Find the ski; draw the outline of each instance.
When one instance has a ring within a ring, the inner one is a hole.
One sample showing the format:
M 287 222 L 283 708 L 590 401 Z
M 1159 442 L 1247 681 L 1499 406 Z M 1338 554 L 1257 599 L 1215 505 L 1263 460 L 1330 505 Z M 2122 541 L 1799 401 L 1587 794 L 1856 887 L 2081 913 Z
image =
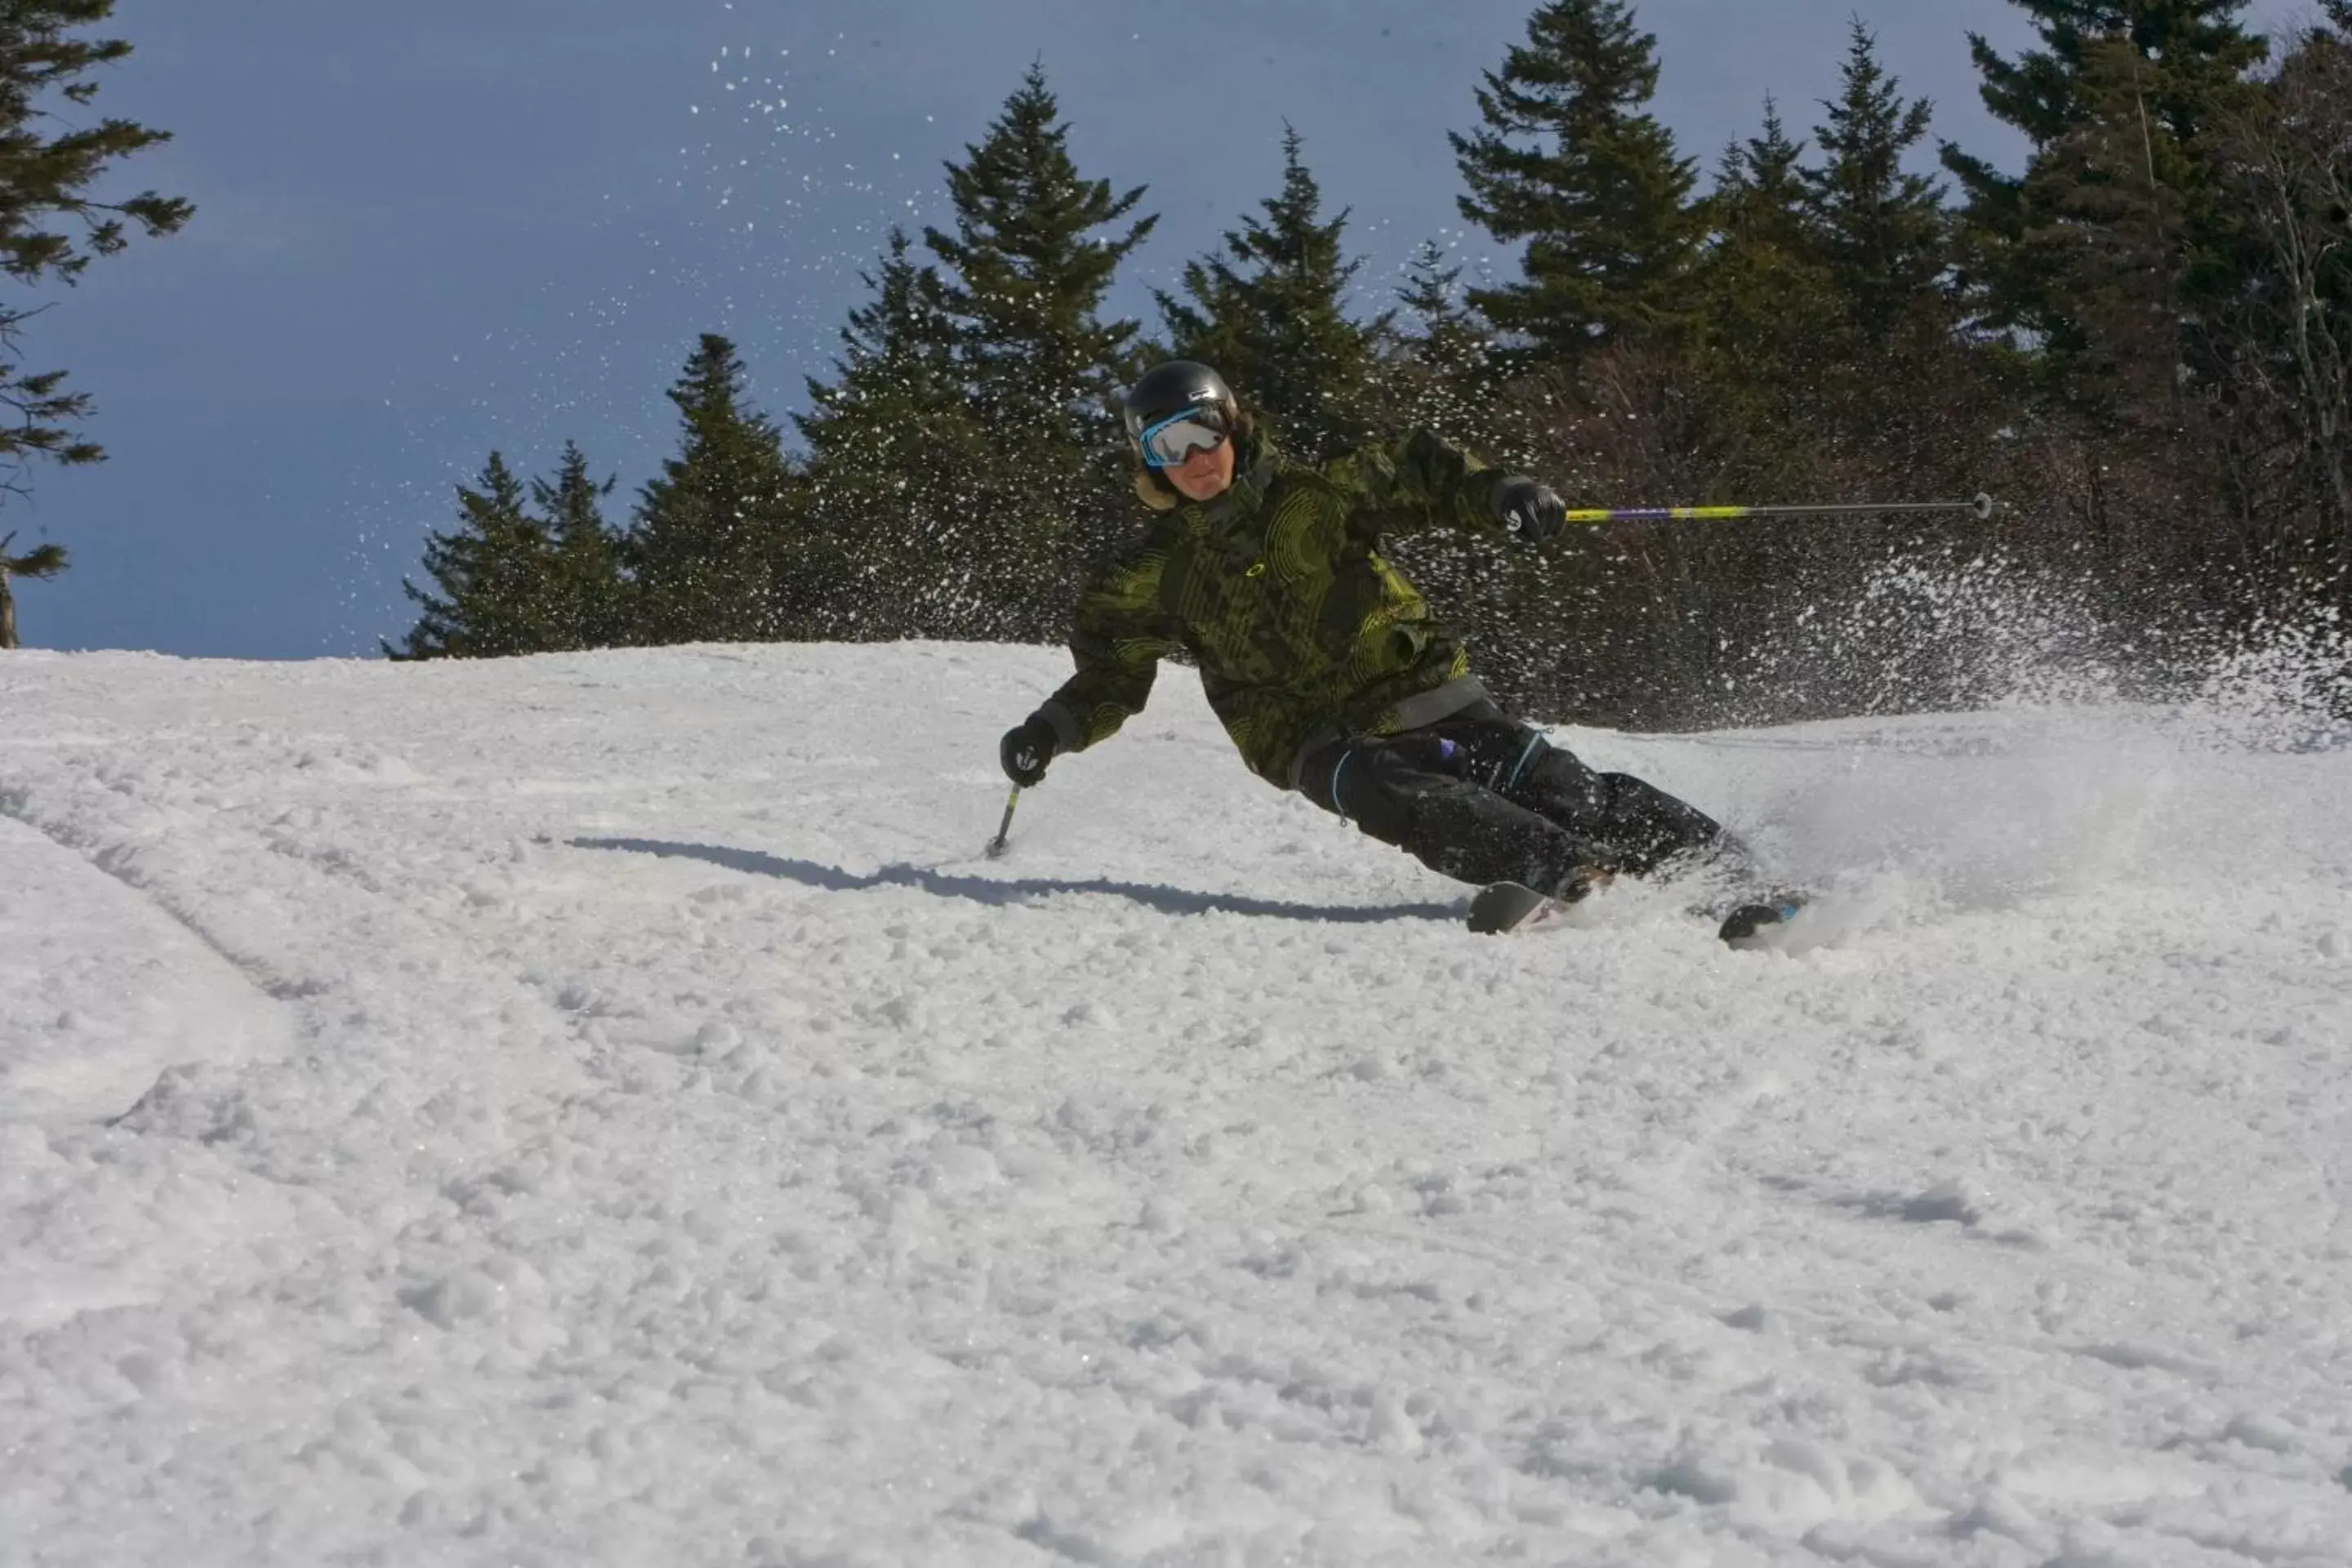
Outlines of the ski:
M 1476 934 L 1503 934 L 1533 930 L 1558 923 L 1572 905 L 1519 883 L 1507 881 L 1486 885 L 1473 898 L 1467 919 L 1468 930 Z M 1721 915 L 1717 931 L 1718 939 L 1736 950 L 1767 949 L 1806 901 L 1801 894 L 1780 894 L 1767 900 L 1739 904 Z
M 1806 900 L 1801 895 L 1782 894 L 1766 901 L 1741 904 L 1729 910 L 1722 919 L 1717 933 L 1720 941 L 1736 949 L 1752 950 L 1769 947 L 1782 927 L 1794 918 Z
M 1519 883 L 1506 881 L 1486 885 L 1473 898 L 1468 917 L 1469 931 L 1480 934 L 1501 934 L 1524 929 L 1532 923 L 1549 923 L 1546 917 L 1564 912 L 1568 905 Z

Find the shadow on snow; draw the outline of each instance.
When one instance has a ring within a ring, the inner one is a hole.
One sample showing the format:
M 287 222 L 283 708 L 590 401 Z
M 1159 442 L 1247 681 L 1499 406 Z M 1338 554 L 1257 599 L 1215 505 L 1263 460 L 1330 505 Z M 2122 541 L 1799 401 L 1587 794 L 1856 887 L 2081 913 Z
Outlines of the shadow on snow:
M 1018 905 L 1059 893 L 1089 893 L 1118 897 L 1170 915 L 1190 915 L 1220 912 L 1320 922 L 1372 923 L 1408 920 L 1460 921 L 1463 909 L 1457 905 L 1427 903 L 1384 906 L 1318 906 L 1226 894 L 1192 892 L 1175 888 L 1107 880 L 1005 879 L 950 874 L 912 865 L 888 865 L 863 876 L 820 864 L 725 847 L 626 838 L 578 838 L 569 841 L 576 847 L 698 859 L 736 871 L 786 879 L 827 891 L 856 891 L 885 887 L 911 887 L 942 898 L 961 898 L 996 907 Z

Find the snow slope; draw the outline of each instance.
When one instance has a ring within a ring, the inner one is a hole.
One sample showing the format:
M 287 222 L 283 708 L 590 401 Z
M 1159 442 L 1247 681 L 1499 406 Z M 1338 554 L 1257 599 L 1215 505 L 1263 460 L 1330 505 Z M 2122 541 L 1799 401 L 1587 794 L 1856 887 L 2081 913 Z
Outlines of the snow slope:
M 1717 810 L 1832 893 L 1785 953 L 1730 953 L 1657 891 L 1612 889 L 1564 931 L 1499 942 L 1460 930 L 1464 891 L 1244 773 L 1181 669 L 1127 732 L 1025 798 L 1004 860 L 979 856 L 1003 801 L 993 742 L 1066 668 L 1053 651 L 926 646 L 663 650 L 446 667 L 192 663 L 139 655 L 6 655 L 0 674 L 0 1563 L 1569 1563 L 2345 1564 L 2352 1542 L 2352 750 L 2248 747 L 2221 713 L 2075 707 L 1697 737 L 1560 736 Z

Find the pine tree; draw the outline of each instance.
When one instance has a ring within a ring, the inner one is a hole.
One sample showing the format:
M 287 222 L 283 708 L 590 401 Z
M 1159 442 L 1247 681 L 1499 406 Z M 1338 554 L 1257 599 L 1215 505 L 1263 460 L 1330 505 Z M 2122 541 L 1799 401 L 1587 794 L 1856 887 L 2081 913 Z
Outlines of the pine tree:
M 2115 377 L 2093 366 L 2085 386 L 2074 372 L 2092 345 L 2075 300 L 2085 288 L 2112 289 L 2128 273 L 2156 280 L 2142 296 L 2145 315 L 2177 320 L 2206 311 L 2230 290 L 2231 241 L 2210 210 L 2209 129 L 2239 101 L 2267 46 L 2239 24 L 2248 0 L 2011 0 L 2033 17 L 2042 47 L 2009 60 L 1971 34 L 1984 101 L 1996 117 L 2023 132 L 2033 146 L 2025 173 L 2011 176 L 1947 142 L 1942 156 L 1966 195 L 1964 276 L 1981 320 L 2042 349 L 2054 385 L 2083 402 L 2111 405 Z M 2152 364 L 2131 379 L 2147 387 L 2177 383 L 2189 349 L 2176 333 Z M 2087 258 L 2110 279 L 2086 282 L 2081 270 Z
M 1647 110 L 1659 80 L 1654 36 L 1639 31 L 1625 0 L 1550 0 L 1530 19 L 1528 46 L 1513 46 L 1500 72 L 1487 72 L 1476 95 L 1486 129 L 1450 139 L 1470 193 L 1458 202 L 1463 215 L 1504 242 L 1528 241 L 1522 283 L 1471 292 L 1471 303 L 1496 327 L 1528 341 L 1544 357 L 1573 363 L 1596 347 L 1668 333 L 1685 319 L 1680 290 L 1695 246 L 1694 164 L 1677 156 L 1671 134 Z
M 969 405 L 956 366 L 957 333 L 941 303 L 938 276 L 912 260 L 907 235 L 894 228 L 878 271 L 861 275 L 872 297 L 847 317 L 831 384 L 809 379 L 810 411 L 794 421 L 810 451 L 807 490 L 810 527 L 830 556 L 840 585 L 823 626 L 828 636 L 868 639 L 970 635 L 973 608 L 953 589 L 982 564 L 985 525 L 969 501 L 986 466 L 988 443 Z
M 1396 296 L 1408 324 L 1391 348 L 1391 378 L 1398 384 L 1391 416 L 1394 425 L 1424 426 L 1461 445 L 1488 450 L 1494 445 L 1486 412 L 1500 375 L 1489 331 L 1463 301 L 1460 265 L 1448 265 L 1444 247 L 1430 238 L 1416 248 Z
M 2194 217 L 2189 208 L 2204 200 L 2190 190 L 2204 179 L 2189 163 L 2194 155 L 2154 120 L 2141 117 L 2145 64 L 2122 37 L 2086 43 L 2077 96 L 2086 112 L 2034 159 L 2020 188 L 2027 220 L 2010 248 L 2015 276 L 2032 279 L 2040 297 L 2031 321 L 2042 332 L 2051 385 L 2067 403 L 2106 424 L 2133 423 L 2166 429 L 2177 426 L 2188 339 L 2182 322 L 2190 307 Z
M 1448 265 L 1446 247 L 1436 238 L 1423 240 L 1405 267 L 1405 280 L 1395 294 L 1401 307 L 1419 330 L 1407 334 L 1409 341 L 1424 343 L 1480 343 L 1486 339 L 1475 315 L 1463 300 L 1460 280 L 1463 268 L 1459 264 Z
M 1776 102 L 1768 98 L 1760 134 L 1725 148 L 1714 185 L 1698 209 L 1709 238 L 1694 277 L 1701 342 L 1711 348 L 1778 368 L 1800 349 L 1817 356 L 1831 316 L 1825 241 L 1813 217 L 1802 143 L 1790 140 Z
M 1242 227 L 1224 234 L 1224 254 L 1193 261 L 1181 273 L 1185 300 L 1155 290 L 1176 354 L 1210 364 L 1251 405 L 1267 414 L 1288 447 L 1314 460 L 1367 442 L 1381 424 L 1378 352 L 1393 327 L 1393 310 L 1360 323 L 1348 315 L 1347 294 L 1362 261 L 1344 259 L 1342 239 L 1349 213 L 1323 220 L 1321 189 L 1303 159 L 1301 136 L 1286 126 L 1283 191 L 1263 204 L 1264 216 L 1244 217 Z
M 2033 18 L 2042 47 L 2011 60 L 2001 58 L 1981 35 L 1969 34 L 1972 58 L 1984 79 L 1981 95 L 1994 116 L 2023 132 L 2037 148 L 2052 143 L 2095 110 L 2084 92 L 2085 52 L 2101 39 L 2122 38 L 2150 68 L 2143 81 L 2147 111 L 2182 142 L 2195 142 L 2232 86 L 2263 59 L 2267 45 L 2238 22 L 2249 0 L 2010 0 Z M 2013 190 L 2018 181 L 1993 174 L 1964 155 L 1954 161 L 1969 170 L 1962 178 L 1973 193 L 1984 174 Z
M 1084 447 L 1104 439 L 1117 371 L 1139 326 L 1132 321 L 1102 321 L 1097 315 L 1118 265 L 1150 234 L 1157 218 L 1146 216 L 1112 238 L 1090 237 L 1096 230 L 1125 220 L 1145 195 L 1141 186 L 1114 197 L 1108 181 L 1081 179 L 1069 153 L 1067 126 L 1057 122 L 1058 107 L 1041 66 L 1034 64 L 982 143 L 967 146 L 968 161 L 947 171 L 957 232 L 926 229 L 926 241 L 946 268 L 940 302 L 961 327 L 960 359 L 980 417 L 993 430 L 1031 434 L 1064 447 Z
M 878 270 L 859 275 L 873 297 L 850 313 L 839 335 L 843 352 L 833 361 L 834 383 L 807 380 L 811 413 L 794 416 L 794 425 L 810 446 L 820 472 L 855 462 L 895 474 L 911 471 L 930 456 L 945 421 L 969 418 L 957 365 L 956 323 L 945 313 L 937 273 L 912 261 L 908 235 L 894 226 Z
M 622 639 L 622 582 L 614 541 L 600 505 L 617 485 L 617 477 L 594 480 L 587 458 L 575 443 L 566 442 L 554 479 L 533 479 L 530 490 L 552 538 L 546 600 L 540 617 L 546 630 L 545 645 L 550 650 L 606 647 Z
M 53 93 L 69 110 L 85 110 L 100 89 L 86 74 L 128 57 L 132 47 L 121 39 L 91 40 L 72 34 L 110 18 L 115 0 L 9 0 L 0 16 L 0 270 L 21 286 L 78 282 L 92 259 L 125 249 L 131 225 L 152 238 L 176 232 L 194 214 L 189 203 L 147 192 L 119 202 L 99 201 L 87 193 L 121 160 L 170 139 L 167 134 L 117 117 L 78 127 L 49 99 Z M 22 326 L 36 311 L 0 307 L 0 405 L 16 417 L 0 425 L 0 489 L 20 492 L 35 458 L 75 466 L 103 460 L 103 448 L 71 431 L 92 410 L 89 394 L 65 391 L 62 371 L 26 372 L 16 358 Z
M 1042 641 L 1060 635 L 1075 589 L 1115 527 L 1102 501 L 1120 448 L 1110 406 L 1129 359 L 1139 323 L 1099 315 L 1118 267 L 1152 230 L 1157 218 L 1145 216 L 1106 238 L 1095 231 L 1125 223 L 1145 194 L 1141 186 L 1115 196 L 1108 181 L 1081 179 L 1067 148 L 1068 133 L 1041 66 L 1033 66 L 984 139 L 948 172 L 956 233 L 926 229 L 926 242 L 942 264 L 938 300 L 957 328 L 956 367 L 992 454 L 987 470 L 961 499 L 971 519 L 975 558 L 942 563 L 932 586 L 940 599 L 959 605 L 962 635 Z
M 744 402 L 744 368 L 730 340 L 706 332 L 668 395 L 680 413 L 683 430 L 679 455 L 665 462 L 662 477 L 645 485 L 623 552 L 634 585 L 633 628 L 635 641 L 653 643 L 773 640 L 792 629 L 788 576 L 793 552 L 793 485 L 777 427 Z
M 404 579 L 404 593 L 419 606 L 419 620 L 398 649 L 385 648 L 393 658 L 408 659 L 497 657 L 543 651 L 551 646 L 545 612 L 556 554 L 544 524 L 528 512 L 523 484 L 494 450 L 473 488 L 458 487 L 460 525 L 453 531 L 430 534 L 424 548 L 425 570 L 439 592 L 436 593 Z
M 1714 234 L 1766 245 L 1786 254 L 1800 255 L 1818 248 L 1806 208 L 1805 143 L 1790 141 L 1776 100 L 1768 95 L 1760 134 L 1725 148 L 1714 189 L 1709 194 L 1703 214 Z
M 1713 187 L 1700 207 L 1709 238 L 1693 276 L 1695 315 L 1693 379 L 1716 397 L 1755 455 L 1738 477 L 1772 493 L 1796 492 L 1811 457 L 1795 429 L 1811 411 L 1824 359 L 1834 353 L 1841 316 L 1820 233 L 1811 216 L 1801 143 L 1790 139 L 1776 103 L 1768 98 L 1760 134 L 1726 147 Z
M 1927 137 L 1933 108 L 1926 100 L 1906 102 L 1877 60 L 1874 35 L 1858 19 L 1853 22 L 1840 100 L 1823 103 L 1829 119 L 1815 133 L 1826 161 L 1803 175 L 1807 203 L 1830 280 L 1843 301 L 1849 324 L 1867 348 L 1881 349 L 1908 322 L 1941 329 L 1940 287 L 1949 255 L 1943 187 L 1932 179 L 1905 171 L 1905 157 Z

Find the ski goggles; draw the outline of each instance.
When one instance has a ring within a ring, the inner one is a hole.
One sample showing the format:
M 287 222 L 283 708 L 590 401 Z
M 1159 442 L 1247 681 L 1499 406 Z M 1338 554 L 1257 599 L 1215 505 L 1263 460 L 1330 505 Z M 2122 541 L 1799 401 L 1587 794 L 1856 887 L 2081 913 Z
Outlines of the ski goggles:
M 1228 421 L 1221 409 L 1212 405 L 1189 408 L 1143 427 L 1135 438 L 1146 467 L 1156 469 L 1178 466 L 1198 452 L 1213 450 L 1229 437 Z

